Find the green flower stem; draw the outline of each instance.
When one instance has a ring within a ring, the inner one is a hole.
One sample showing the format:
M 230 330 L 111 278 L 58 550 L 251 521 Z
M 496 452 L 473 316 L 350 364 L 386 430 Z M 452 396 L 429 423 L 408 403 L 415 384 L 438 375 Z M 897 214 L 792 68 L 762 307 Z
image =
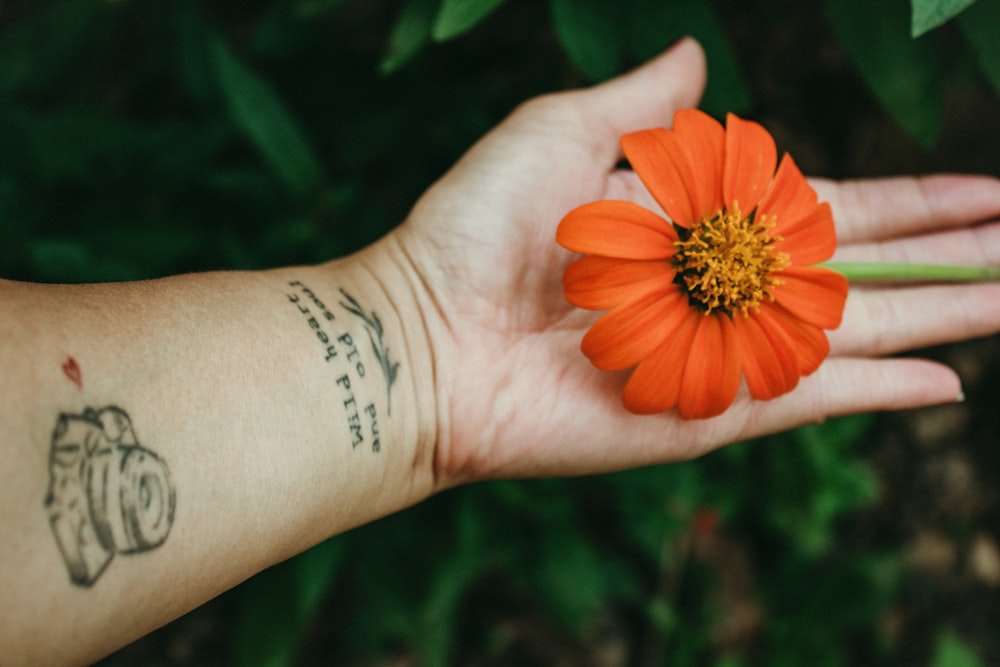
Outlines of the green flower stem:
M 981 282 L 1000 281 L 1000 267 L 984 267 L 953 265 L 891 263 L 843 262 L 827 262 L 819 265 L 841 273 L 851 281 L 894 282 Z

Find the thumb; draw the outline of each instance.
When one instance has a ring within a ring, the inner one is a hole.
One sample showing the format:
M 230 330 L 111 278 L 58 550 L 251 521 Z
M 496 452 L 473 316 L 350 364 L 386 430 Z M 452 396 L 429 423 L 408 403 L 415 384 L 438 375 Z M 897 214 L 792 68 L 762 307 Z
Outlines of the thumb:
M 625 133 L 657 126 L 668 126 L 676 109 L 695 107 L 701 98 L 707 78 L 705 56 L 700 44 L 692 38 L 686 37 L 674 44 L 670 49 L 636 69 L 592 88 L 571 93 L 580 107 L 581 113 L 589 122 L 591 131 L 609 133 L 615 143 Z

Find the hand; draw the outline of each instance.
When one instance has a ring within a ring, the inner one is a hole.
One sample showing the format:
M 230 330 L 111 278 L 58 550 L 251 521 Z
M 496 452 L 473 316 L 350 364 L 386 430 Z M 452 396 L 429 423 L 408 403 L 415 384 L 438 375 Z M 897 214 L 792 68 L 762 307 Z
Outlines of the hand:
M 599 371 L 578 350 L 582 335 L 599 315 L 574 309 L 562 299 L 561 276 L 573 256 L 554 243 L 555 225 L 569 210 L 583 203 L 609 198 L 628 199 L 659 210 L 633 174 L 616 168 L 621 133 L 668 124 L 676 108 L 696 106 L 705 80 L 704 57 L 698 45 L 687 39 L 641 69 L 592 89 L 546 96 L 526 103 L 479 143 L 423 197 L 395 236 L 413 263 L 436 312 L 428 314 L 439 402 L 439 433 L 434 465 L 438 488 L 481 478 L 584 474 L 694 457 L 724 444 L 847 413 L 906 408 L 956 401 L 962 389 L 952 370 L 930 361 L 880 357 L 906 350 L 1000 331 L 1000 285 L 929 286 L 885 288 L 852 286 L 841 328 L 830 333 L 831 355 L 816 372 L 788 394 L 770 402 L 752 401 L 744 387 L 727 413 L 710 420 L 684 421 L 671 412 L 651 417 L 631 415 L 621 405 L 620 393 L 628 374 Z M 934 177 L 846 183 L 814 182 L 821 199 L 831 202 L 841 244 L 835 259 L 1000 264 L 1000 180 L 971 177 Z

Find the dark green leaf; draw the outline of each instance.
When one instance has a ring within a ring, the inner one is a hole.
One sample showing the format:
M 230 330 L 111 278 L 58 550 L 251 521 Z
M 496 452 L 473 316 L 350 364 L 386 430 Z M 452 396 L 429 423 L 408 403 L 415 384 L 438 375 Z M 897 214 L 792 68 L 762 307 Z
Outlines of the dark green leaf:
M 965 37 L 977 55 L 980 66 L 995 90 L 1000 94 L 1000 37 L 1000 0 L 982 0 L 971 7 L 958 18 L 959 25 Z
M 585 76 L 594 81 L 599 81 L 610 78 L 621 71 L 619 34 L 618 30 L 622 16 L 622 6 L 597 0 L 553 0 L 551 8 L 554 26 L 560 42 L 573 63 Z
M 110 3 L 100 3 L 89 0 L 64 0 L 60 2 L 37 3 L 20 21 L 10 21 L 11 27 L 0 42 L 0 95 L 20 87 L 34 89 L 51 83 L 83 59 L 92 59 L 100 53 L 93 46 L 100 43 L 100 36 L 108 34 L 115 24 L 116 13 Z M 16 16 L 18 12 L 13 10 L 10 16 Z
M 19 130 L 16 140 L 25 147 L 18 157 L 31 171 L 33 176 L 42 181 L 73 181 L 94 182 L 109 175 L 101 172 L 100 166 L 131 152 L 140 131 L 133 124 L 91 106 L 73 106 L 66 104 L 54 112 L 44 113 L 15 108 L 9 110 L 6 118 L 0 118 L 0 125 L 8 123 Z
M 769 438 L 767 447 L 748 447 L 753 462 L 742 462 L 730 475 L 749 468 L 755 469 L 755 480 L 745 493 L 762 484 L 768 486 L 768 493 L 759 497 L 761 518 L 794 548 L 789 551 L 812 558 L 827 553 L 835 537 L 836 522 L 852 511 L 867 504 L 877 496 L 878 484 L 873 472 L 852 454 L 853 445 L 861 439 L 870 422 L 869 418 L 863 417 L 844 417 Z
M 397 70 L 414 57 L 429 41 L 437 12 L 440 5 L 440 0 L 408 0 L 397 18 L 389 38 L 388 52 L 380 63 L 380 71 L 385 75 Z
M 846 548 L 819 560 L 786 557 L 782 554 L 773 554 L 774 566 L 781 574 L 772 578 L 763 596 L 772 621 L 767 624 L 759 641 L 765 647 L 768 658 L 764 664 L 797 667 L 802 665 L 838 667 L 857 663 L 846 656 L 847 638 L 870 626 L 892 598 L 898 586 L 902 568 L 901 560 L 891 555 L 851 552 Z
M 432 30 L 432 35 L 435 41 L 444 41 L 457 36 L 471 29 L 482 21 L 505 0 L 443 0 L 434 22 Z
M 944 78 L 939 55 L 927 39 L 912 40 L 907 29 L 907 8 L 905 0 L 887 0 L 872 3 L 867 0 L 827 0 L 826 7 L 833 26 L 842 44 L 876 97 L 906 131 L 926 147 L 932 147 L 936 141 L 943 116 Z
M 193 126 L 168 122 L 141 124 L 91 105 L 72 105 L 67 103 L 50 112 L 34 111 L 12 106 L 0 111 L 0 158 L 10 166 L 18 165 L 38 181 L 86 183 L 98 186 L 127 178 L 139 179 L 148 174 L 157 178 L 157 187 L 162 190 L 166 185 L 198 179 L 213 156 L 233 134 L 232 125 L 226 122 Z M 9 150 L 10 156 L 2 157 Z
M 193 2 L 187 1 L 179 4 L 174 16 L 176 35 L 176 49 L 179 73 L 187 91 L 198 100 L 203 103 L 211 100 L 216 93 L 215 76 L 209 50 L 210 41 L 209 30 Z
M 912 10 L 911 33 L 914 38 L 943 24 L 960 13 L 976 0 L 911 0 Z
M 177 263 L 197 250 L 204 242 L 203 232 L 184 220 L 147 220 L 140 224 L 127 224 L 107 229 L 100 240 L 100 262 L 106 262 L 108 257 L 119 258 L 119 262 L 125 263 L 134 275 L 122 276 L 128 278 L 147 278 L 162 275 Z
M 81 243 L 75 241 L 53 240 L 40 240 L 32 243 L 30 247 L 30 253 L 34 271 L 43 280 L 58 282 L 76 282 L 87 279 L 93 274 L 95 259 L 90 250 Z
M 320 165 L 304 135 L 278 95 L 269 84 L 251 71 L 218 39 L 214 39 L 210 47 L 218 81 L 234 121 L 245 133 L 292 194 L 303 197 L 317 190 L 323 178 Z
M 301 554 L 291 561 L 296 575 L 297 606 L 296 611 L 303 619 L 312 616 L 319 608 L 339 568 L 345 554 L 344 542 L 340 540 L 330 539 Z
M 483 507 L 476 502 L 459 504 L 455 518 L 455 544 L 450 553 L 444 556 L 433 574 L 420 614 L 419 625 L 419 636 L 414 637 L 416 645 L 420 647 L 422 662 L 430 667 L 443 667 L 450 664 L 449 655 L 452 649 L 454 631 L 462 598 L 487 561 L 483 553 L 487 527 L 483 519 Z
M 730 42 L 709 3 L 702 0 L 630 0 L 632 9 L 628 13 L 629 38 L 628 43 L 633 54 L 641 60 L 648 60 L 685 35 L 695 37 L 705 50 L 709 75 L 701 107 L 714 116 L 722 117 L 728 112 L 741 113 L 750 106 L 750 94 L 731 47 Z
M 575 632 L 581 632 L 603 603 L 614 596 L 624 596 L 634 585 L 631 572 L 627 571 L 619 560 L 605 557 L 575 526 L 565 524 L 550 527 L 541 540 L 533 546 L 541 559 L 535 584 L 544 595 L 544 599 L 555 619 L 567 628 Z
M 295 6 L 295 11 L 298 16 L 305 18 L 309 18 L 331 12 L 339 8 L 348 2 L 348 0 L 300 0 Z
M 282 667 L 292 664 L 304 628 L 320 606 L 344 554 L 343 541 L 329 540 L 296 557 L 261 573 L 241 586 L 239 611 L 234 623 L 233 648 L 239 664 L 248 667 Z
M 983 663 L 969 646 L 952 631 L 945 631 L 938 637 L 933 660 L 930 667 L 982 667 Z

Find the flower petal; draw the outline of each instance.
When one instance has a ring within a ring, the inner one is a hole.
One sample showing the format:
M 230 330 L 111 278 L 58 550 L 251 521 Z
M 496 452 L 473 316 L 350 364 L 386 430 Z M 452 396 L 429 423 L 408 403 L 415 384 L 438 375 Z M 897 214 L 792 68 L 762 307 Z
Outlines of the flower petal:
M 804 218 L 789 231 L 783 232 L 781 240 L 775 243 L 775 250 L 788 254 L 792 266 L 810 265 L 825 261 L 831 258 L 836 250 L 837 240 L 835 228 L 830 207 L 825 202 L 815 207 L 812 213 Z
M 800 377 L 800 365 L 795 350 L 795 346 L 784 329 L 770 321 L 770 311 L 762 308 L 759 312 L 749 317 L 735 317 L 733 322 L 741 348 L 743 371 L 751 395 L 757 400 L 769 400 L 788 392 L 797 385 Z
M 788 335 L 788 339 L 794 347 L 798 361 L 800 375 L 809 375 L 817 370 L 824 359 L 829 355 L 830 349 L 829 342 L 822 328 L 807 323 L 799 319 L 777 304 L 772 304 L 761 307 L 761 314 L 767 312 L 773 321 L 774 325 L 784 330 Z
M 653 292 L 617 308 L 599 318 L 583 337 L 581 349 L 596 367 L 606 370 L 621 370 L 632 367 L 650 355 L 652 351 L 670 337 L 688 314 L 689 307 L 686 296 L 682 294 L 678 286 L 671 284 L 668 292 Z
M 789 154 L 782 157 L 781 162 L 769 187 L 762 197 L 758 205 L 758 214 L 762 216 L 774 216 L 776 221 L 775 234 L 783 235 L 799 221 L 813 213 L 818 203 L 818 196 L 801 172 Z
M 681 109 L 674 114 L 673 129 L 689 161 L 697 188 L 693 197 L 695 214 L 699 217 L 712 215 L 723 207 L 722 187 L 725 152 L 725 131 L 721 124 L 709 115 L 697 109 Z
M 725 316 L 703 316 L 692 342 L 684 369 L 678 405 L 678 414 L 685 419 L 699 419 L 711 417 L 721 414 L 732 404 L 740 384 L 741 372 L 740 348 L 731 319 Z
M 670 219 L 681 226 L 689 227 L 701 216 L 697 206 L 697 184 L 685 151 L 672 131 L 661 128 L 656 128 L 623 135 L 621 139 L 623 150 L 634 171 Z
M 593 310 L 605 310 L 639 298 L 653 291 L 662 291 L 671 285 L 677 272 L 669 261 L 657 260 L 643 261 L 593 256 L 578 258 L 568 266 L 563 277 L 564 294 L 567 301 L 578 307 Z
M 557 228 L 556 239 L 559 244 L 573 252 L 629 259 L 662 259 L 673 256 L 677 236 L 672 226 L 659 215 L 632 202 L 607 200 L 586 204 L 575 209 L 564 217 Z
M 818 267 L 791 267 L 776 274 L 784 282 L 774 288 L 773 293 L 776 302 L 788 310 L 790 314 L 809 324 L 826 329 L 834 329 L 840 325 L 848 291 L 848 282 L 844 276 L 834 271 Z
M 777 150 L 772 137 L 762 126 L 754 122 L 743 120 L 730 113 L 727 117 L 726 144 L 726 151 L 723 181 L 723 194 L 727 208 L 732 212 L 738 205 L 744 214 L 748 214 L 758 203 L 775 174 L 775 167 L 777 163 Z
M 643 361 L 639 363 L 623 390 L 622 398 L 625 409 L 637 414 L 653 414 L 665 411 L 675 407 L 678 401 L 684 364 L 699 323 L 704 316 L 689 307 L 686 314 L 674 334 L 667 339 Z

